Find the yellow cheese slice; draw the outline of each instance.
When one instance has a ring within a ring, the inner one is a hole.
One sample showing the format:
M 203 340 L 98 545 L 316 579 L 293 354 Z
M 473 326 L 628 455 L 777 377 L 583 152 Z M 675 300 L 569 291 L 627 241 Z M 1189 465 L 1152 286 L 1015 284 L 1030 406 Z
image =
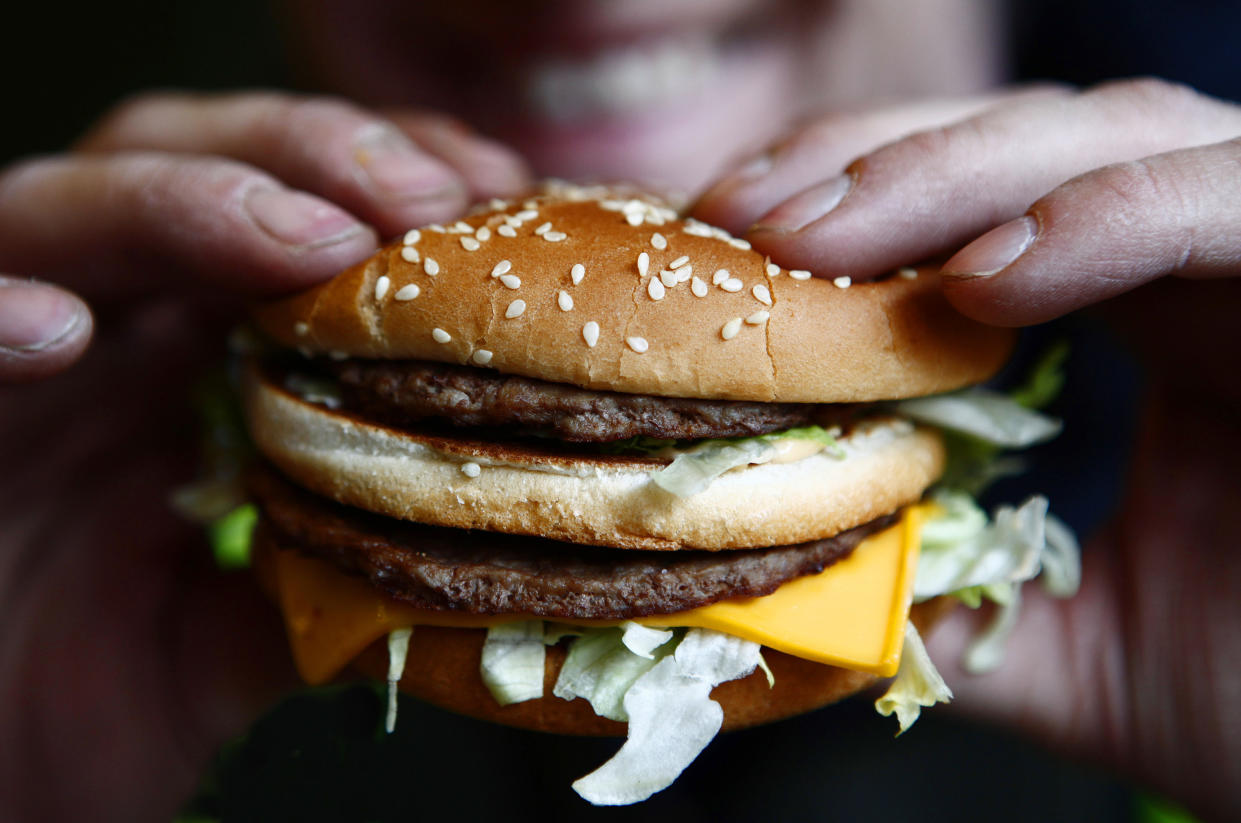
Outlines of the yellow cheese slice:
M 664 627 L 697 626 L 725 632 L 810 660 L 890 676 L 897 670 L 917 562 L 922 510 L 910 506 L 898 524 L 863 541 L 849 557 L 816 574 L 788 582 L 769 596 L 726 601 L 671 615 L 639 618 L 646 625 Z M 290 551 L 275 551 L 260 560 L 275 587 L 299 674 L 310 684 L 327 682 L 366 647 L 395 629 L 421 625 L 484 627 L 513 620 L 532 619 L 525 615 L 489 616 L 419 610 L 382 596 L 363 580 L 340 573 L 328 563 Z M 606 621 L 581 621 L 590 625 L 606 625 Z

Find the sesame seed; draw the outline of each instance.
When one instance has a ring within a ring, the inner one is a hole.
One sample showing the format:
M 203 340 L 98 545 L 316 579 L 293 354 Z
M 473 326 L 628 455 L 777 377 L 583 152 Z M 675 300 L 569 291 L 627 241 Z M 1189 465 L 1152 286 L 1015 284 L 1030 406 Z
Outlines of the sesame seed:
M 297 322 L 294 326 L 295 335 L 304 336 L 308 334 L 310 329 L 309 324 L 305 322 Z
M 534 230 L 534 235 L 543 235 L 551 229 L 551 225 L 550 221 L 543 223 Z
M 745 322 L 750 325 L 760 325 L 766 322 L 770 317 L 770 313 L 766 310 L 759 310 L 746 317 Z
M 665 287 L 670 288 L 677 284 L 677 277 L 675 272 L 665 269 L 660 271 L 659 276 L 659 280 Z
M 635 211 L 625 213 L 626 222 L 631 226 L 637 227 L 644 222 L 644 215 L 640 212 Z
M 420 231 L 417 229 L 411 229 L 403 236 L 403 245 L 408 246 L 413 246 L 419 242 L 421 235 Z
M 737 336 L 740 331 L 742 323 L 742 318 L 736 317 L 725 323 L 721 330 L 721 335 L 724 340 L 730 340 Z
M 658 250 L 665 250 L 667 247 L 667 241 L 663 234 L 657 232 L 652 235 L 651 241 L 651 245 Z
M 505 274 L 499 278 L 501 283 L 509 289 L 516 289 L 520 287 L 521 283 L 520 278 L 515 275 L 509 274 Z
M 903 267 L 898 270 L 898 274 L 901 278 L 911 280 L 915 279 L 919 276 L 917 270 L 911 267 Z
M 412 300 L 418 297 L 420 293 L 420 288 L 414 284 L 409 284 L 398 290 L 394 295 L 394 299 L 401 302 Z
M 643 252 L 638 255 L 637 262 L 637 269 L 639 274 L 644 277 L 647 275 L 649 268 L 649 255 L 645 252 Z
M 850 276 L 840 276 L 833 279 L 833 284 L 837 287 L 842 289 L 849 288 L 852 282 Z
M 666 292 L 665 287 L 659 278 L 651 278 L 648 282 L 647 292 L 651 299 L 657 301 L 663 299 Z
M 739 238 L 732 238 L 727 241 L 730 246 L 742 250 L 748 250 L 751 248 L 751 244 L 746 240 Z
M 766 275 L 769 277 L 775 277 L 779 275 L 780 271 L 780 267 L 776 264 L 772 263 L 768 261 L 765 266 Z
M 472 462 L 466 462 L 461 465 L 460 469 L 463 474 L 470 478 L 477 478 L 481 473 L 481 468 L 478 463 Z
M 339 350 L 332 350 L 328 352 L 330 359 L 337 361 L 341 361 L 348 359 L 349 355 L 347 352 Z
M 727 280 L 731 277 L 731 273 L 726 269 L 719 269 L 714 274 L 712 278 L 712 285 L 719 285 Z
M 751 293 L 758 301 L 770 307 L 773 303 L 770 291 L 767 286 L 760 284 L 754 286 Z
M 444 226 L 437 224 L 432 224 L 425 227 L 428 230 L 437 233 L 443 233 L 446 231 Z
M 490 199 L 489 204 L 490 209 L 494 211 L 498 211 L 506 209 L 509 205 L 508 201 L 494 197 Z
M 452 336 L 447 332 L 441 328 L 436 327 L 432 331 L 432 338 L 437 342 L 443 344 L 450 342 L 452 340 Z
M 697 277 L 693 277 L 691 284 L 691 291 L 693 295 L 700 298 L 705 297 L 708 292 L 708 287 L 705 281 Z
M 493 355 L 491 351 L 484 349 L 477 349 L 472 355 L 471 360 L 478 365 L 486 365 L 491 362 Z
M 434 276 L 438 274 L 440 270 L 439 264 L 433 258 L 426 258 L 424 262 L 424 270 L 427 275 Z
M 557 297 L 557 301 L 559 308 L 563 311 L 568 311 L 572 310 L 574 304 L 571 296 L 565 290 L 559 290 Z
M 703 237 L 711 237 L 710 227 L 696 220 L 690 219 L 686 223 L 682 230 L 687 234 Z
M 689 262 L 689 255 L 683 255 L 673 260 L 668 267 L 674 270 L 684 265 Z
M 588 346 L 593 348 L 597 343 L 599 338 L 600 330 L 599 324 L 594 321 L 589 321 L 583 325 L 582 331 L 583 337 Z
M 558 242 L 567 238 L 567 233 L 556 231 L 548 231 L 543 236 L 545 240 L 552 242 Z
M 684 265 L 675 269 L 674 273 L 675 279 L 677 283 L 685 282 L 692 277 L 692 266 L 688 265 Z
M 512 225 L 505 224 L 498 227 L 497 232 L 499 235 L 510 238 L 516 237 L 516 232 Z
M 505 315 L 506 319 L 512 319 L 518 317 L 523 314 L 526 308 L 526 304 L 524 300 L 520 299 L 516 299 L 510 303 L 506 310 Z
M 646 352 L 649 348 L 649 342 L 644 338 L 635 336 L 626 338 L 627 345 L 635 352 L 640 354 Z
M 806 270 L 789 270 L 789 276 L 797 280 L 809 280 L 812 274 Z
M 740 292 L 744 286 L 743 282 L 736 278 L 729 278 L 718 285 L 723 290 L 732 293 Z
M 538 217 L 538 211 L 533 209 L 526 209 L 521 211 L 520 211 L 514 215 L 515 219 L 523 222 L 532 220 Z
M 477 251 L 481 245 L 477 239 L 472 236 L 462 236 L 460 239 L 460 243 L 463 248 L 468 251 Z
M 475 233 L 475 238 L 481 242 L 485 242 L 489 240 L 491 236 L 491 230 L 486 226 L 482 226 L 477 229 Z
M 537 198 L 529 198 L 523 202 L 523 208 L 527 210 L 532 210 L 537 209 L 539 203 Z M 537 212 L 535 212 L 534 216 L 537 216 Z M 526 219 L 532 219 L 531 217 Z
M 456 223 L 453 227 L 453 231 L 460 233 L 472 233 L 474 230 L 470 224 L 462 220 Z
M 382 300 L 390 288 L 391 283 L 390 278 L 386 275 L 382 275 L 376 280 L 374 288 L 374 294 L 377 301 Z
M 570 274 L 572 282 L 575 285 L 580 284 L 585 275 L 585 269 L 584 265 L 580 263 L 577 263 L 572 266 Z
M 412 263 L 418 263 L 420 259 L 419 251 L 411 246 L 406 246 L 401 249 L 400 254 L 403 260 Z
M 511 261 L 505 259 L 499 261 L 493 268 L 491 275 L 494 278 L 499 277 L 510 272 L 512 267 Z

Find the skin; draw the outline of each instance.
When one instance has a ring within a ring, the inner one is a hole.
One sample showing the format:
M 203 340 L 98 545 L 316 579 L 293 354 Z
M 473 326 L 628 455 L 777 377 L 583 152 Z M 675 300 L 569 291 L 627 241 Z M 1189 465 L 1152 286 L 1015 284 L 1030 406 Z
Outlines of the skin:
M 1087 547 L 1084 590 L 1067 603 L 1030 593 L 1004 669 L 974 678 L 953 668 L 977 615 L 961 611 L 930 642 L 962 711 L 1021 728 L 1052 746 L 1099 761 L 1220 820 L 1241 817 L 1235 786 L 1241 784 L 1240 562 L 1227 537 L 1238 533 L 1241 392 L 1229 354 L 1241 301 L 1241 109 L 1157 80 L 1130 81 L 1083 91 L 1055 88 L 981 92 L 995 79 L 995 54 L 957 46 L 923 57 L 959 29 L 989 30 L 979 5 L 956 3 L 942 39 L 908 25 L 896 3 L 779 6 L 804 37 L 788 44 L 752 96 L 696 119 L 701 160 L 669 170 L 656 142 L 635 138 L 622 121 L 649 122 L 649 112 L 630 112 L 576 136 L 561 123 L 520 124 L 473 109 L 466 94 L 450 94 L 452 73 L 417 64 L 423 50 L 368 29 L 365 20 L 393 20 L 394 7 L 372 0 L 365 15 L 342 15 L 343 4 L 324 3 L 318 17 L 289 17 L 307 66 L 340 97 L 158 95 L 124 102 L 91 130 L 72 153 L 18 164 L 0 175 L 0 466 L 23 467 L 0 478 L 0 614 L 7 629 L 0 650 L 0 791 L 6 819 L 64 818 L 89 804 L 98 819 L 166 818 L 190 789 L 209 753 L 294 681 L 279 632 L 249 582 L 222 577 L 207 567 L 196 530 L 167 511 L 167 491 L 193 477 L 194 436 L 184 400 L 201 365 L 220 359 L 222 339 L 247 297 L 286 292 L 323 280 L 411 224 L 452 220 L 474 199 L 518 192 L 537 172 L 595 173 L 664 182 L 697 194 L 695 214 L 745 236 L 783 266 L 860 279 L 933 255 L 949 255 L 944 289 L 960 311 L 989 323 L 1024 326 L 1088 308 L 1127 335 L 1144 358 L 1149 378 L 1124 502 L 1113 523 Z M 518 54 L 541 55 L 557 38 L 606 43 L 651 26 L 715 29 L 756 8 L 740 1 L 718 18 L 694 2 L 594 4 Z M 433 23 L 486 54 L 513 22 L 468 13 Z M 759 127 L 720 130 L 717 123 L 766 106 Z M 561 145 L 565 166 L 530 142 L 536 126 Z M 462 118 L 482 124 L 529 157 L 468 130 Z M 911 97 L 885 106 L 859 103 L 871 97 Z M 619 151 L 600 155 L 600 128 Z M 658 132 L 675 153 L 679 134 Z

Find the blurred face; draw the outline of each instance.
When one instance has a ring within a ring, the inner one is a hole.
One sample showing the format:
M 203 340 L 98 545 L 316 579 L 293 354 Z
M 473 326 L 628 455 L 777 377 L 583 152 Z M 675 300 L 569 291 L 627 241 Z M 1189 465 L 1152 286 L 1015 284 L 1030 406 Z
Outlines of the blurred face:
M 416 4 L 391 0 L 326 0 L 315 4 L 287 4 L 305 64 L 322 86 L 374 105 L 412 104 L 453 114 L 521 151 L 540 173 L 576 179 L 639 181 L 694 192 L 743 153 L 758 149 L 803 114 L 832 106 L 856 106 L 900 96 L 961 92 L 989 85 L 996 77 L 995 39 L 987 0 L 687 0 L 463 0 Z

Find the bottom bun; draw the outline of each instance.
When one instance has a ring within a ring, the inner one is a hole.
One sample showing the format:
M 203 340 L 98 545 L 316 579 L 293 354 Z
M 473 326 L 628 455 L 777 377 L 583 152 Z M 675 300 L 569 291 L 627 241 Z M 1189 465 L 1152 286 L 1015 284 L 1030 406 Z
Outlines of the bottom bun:
M 566 653 L 559 645 L 548 649 L 544 677 L 544 698 L 504 706 L 498 705 L 478 674 L 485 630 L 422 626 L 415 628 L 410 647 L 410 659 L 423 665 L 409 665 L 399 685 L 401 691 L 447 710 L 504 725 L 559 734 L 625 736 L 627 725 L 596 715 L 586 699 L 566 701 L 551 695 Z M 776 685 L 769 687 L 765 673 L 757 669 L 747 677 L 721 684 L 711 694 L 724 710 L 723 730 L 746 728 L 803 713 L 839 700 L 863 690 L 878 679 L 872 674 L 815 663 L 764 647 L 763 655 L 774 676 Z M 386 641 L 373 643 L 353 662 L 356 668 L 367 675 L 383 681 L 389 668 Z M 911 619 L 924 636 L 954 604 L 947 597 L 912 606 Z

